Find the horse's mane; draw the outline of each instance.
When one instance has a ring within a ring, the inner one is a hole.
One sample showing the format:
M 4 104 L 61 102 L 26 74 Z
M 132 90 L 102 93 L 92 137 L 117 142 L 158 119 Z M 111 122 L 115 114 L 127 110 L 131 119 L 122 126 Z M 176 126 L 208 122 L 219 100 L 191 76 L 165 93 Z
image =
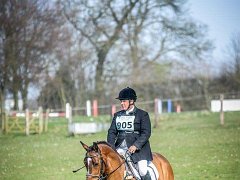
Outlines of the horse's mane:
M 94 142 L 97 143 L 99 146 L 99 144 L 103 144 L 108 146 L 112 148 L 112 147 L 108 142 L 104 141 L 96 141 L 98 142 Z
M 101 144 L 106 145 L 109 147 L 114 151 L 117 153 L 118 153 L 114 147 L 112 145 L 105 141 L 99 141 L 95 142 L 92 143 L 96 143 L 98 145 L 103 145 Z M 91 148 L 94 146 L 89 147 Z

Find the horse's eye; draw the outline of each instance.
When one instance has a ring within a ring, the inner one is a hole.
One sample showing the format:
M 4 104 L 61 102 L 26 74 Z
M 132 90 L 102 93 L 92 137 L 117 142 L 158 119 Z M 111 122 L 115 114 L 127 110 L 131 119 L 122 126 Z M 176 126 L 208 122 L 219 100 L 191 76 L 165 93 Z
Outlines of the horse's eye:
M 97 162 L 93 161 L 93 166 L 98 166 L 100 164 Z

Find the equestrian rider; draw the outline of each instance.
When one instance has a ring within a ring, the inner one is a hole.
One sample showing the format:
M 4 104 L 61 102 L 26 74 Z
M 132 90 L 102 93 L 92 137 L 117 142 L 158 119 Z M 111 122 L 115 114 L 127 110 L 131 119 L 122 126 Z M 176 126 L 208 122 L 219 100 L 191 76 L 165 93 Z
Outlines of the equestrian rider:
M 149 141 L 151 134 L 151 124 L 150 120 L 149 115 L 146 111 L 140 109 L 135 106 L 135 101 L 137 100 L 137 96 L 135 92 L 132 88 L 127 87 L 123 89 L 119 92 L 119 96 L 115 99 L 120 99 L 122 110 L 115 113 L 110 127 L 108 131 L 107 140 L 120 154 L 124 155 L 128 149 L 131 154 L 131 156 L 134 163 L 138 165 L 140 175 L 142 180 L 152 180 L 147 169 L 147 163 L 153 159 Z

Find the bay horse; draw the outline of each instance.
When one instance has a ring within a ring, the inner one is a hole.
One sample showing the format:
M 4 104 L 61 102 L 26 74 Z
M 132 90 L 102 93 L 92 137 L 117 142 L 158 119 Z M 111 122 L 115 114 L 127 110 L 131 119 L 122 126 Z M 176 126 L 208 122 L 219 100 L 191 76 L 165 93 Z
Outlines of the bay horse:
M 93 146 L 89 146 L 80 141 L 83 147 L 86 151 L 86 155 L 84 159 L 84 163 L 87 170 L 86 179 L 87 180 L 97 179 L 98 180 L 123 180 L 125 179 L 124 175 L 125 167 L 125 159 L 115 150 L 111 147 L 111 145 L 104 141 L 97 142 L 93 142 Z M 158 180 L 174 180 L 174 177 L 172 168 L 169 162 L 165 157 L 158 153 L 153 153 L 153 163 L 156 167 L 158 171 L 159 175 L 159 176 Z M 131 179 L 135 180 L 135 178 Z

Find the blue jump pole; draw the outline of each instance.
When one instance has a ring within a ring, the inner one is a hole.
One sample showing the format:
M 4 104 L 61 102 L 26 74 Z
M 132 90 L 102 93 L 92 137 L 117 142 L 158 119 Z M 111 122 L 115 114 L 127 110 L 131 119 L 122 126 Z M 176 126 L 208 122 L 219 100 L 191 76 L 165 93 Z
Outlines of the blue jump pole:
M 168 99 L 167 104 L 167 112 L 170 113 L 172 112 L 172 103 L 171 99 Z

